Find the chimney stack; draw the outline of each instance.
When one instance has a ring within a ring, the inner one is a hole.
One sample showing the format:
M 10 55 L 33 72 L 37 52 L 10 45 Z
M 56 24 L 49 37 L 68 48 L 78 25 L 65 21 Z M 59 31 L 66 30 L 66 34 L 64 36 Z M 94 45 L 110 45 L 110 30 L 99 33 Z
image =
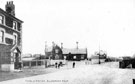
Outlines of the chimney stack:
M 61 49 L 63 49 L 63 43 L 61 43 Z
M 13 1 L 9 1 L 9 3 L 7 0 L 7 5 L 6 3 L 5 8 L 6 12 L 14 16 L 15 16 L 15 4 L 14 6 Z
M 78 50 L 78 43 L 80 42 L 76 42 L 77 47 L 76 47 Z
M 47 52 L 47 41 L 45 41 L 45 52 Z
M 54 40 L 52 43 L 52 46 L 54 49 L 55 45 Z

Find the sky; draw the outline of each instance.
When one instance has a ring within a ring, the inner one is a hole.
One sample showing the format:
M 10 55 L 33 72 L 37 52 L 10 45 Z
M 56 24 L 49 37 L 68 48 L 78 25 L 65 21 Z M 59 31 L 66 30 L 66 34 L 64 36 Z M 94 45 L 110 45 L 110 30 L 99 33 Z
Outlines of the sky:
M 80 42 L 79 43 L 79 48 L 88 48 L 88 52 L 89 56 L 100 49 L 106 51 L 109 56 L 132 56 L 135 52 L 135 1 L 133 0 L 13 0 L 15 5 L 15 9 L 16 17 L 20 19 L 24 22 L 22 26 L 23 38 L 23 54 L 29 53 L 36 54 L 44 54 L 45 45 L 45 41 L 47 41 L 47 45 L 50 46 L 52 45 L 52 41 L 59 45 L 62 41 L 64 49 L 65 48 L 76 48 L 76 41 Z M 0 8 L 4 9 L 5 11 L 5 5 L 7 0 L 0 0 Z

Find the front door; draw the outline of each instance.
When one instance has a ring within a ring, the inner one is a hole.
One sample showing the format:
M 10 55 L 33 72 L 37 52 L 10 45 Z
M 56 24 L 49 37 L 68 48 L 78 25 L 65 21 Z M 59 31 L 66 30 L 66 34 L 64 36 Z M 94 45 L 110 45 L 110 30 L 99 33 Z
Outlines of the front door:
M 19 69 L 19 53 L 15 53 L 14 56 L 15 54 L 15 69 Z

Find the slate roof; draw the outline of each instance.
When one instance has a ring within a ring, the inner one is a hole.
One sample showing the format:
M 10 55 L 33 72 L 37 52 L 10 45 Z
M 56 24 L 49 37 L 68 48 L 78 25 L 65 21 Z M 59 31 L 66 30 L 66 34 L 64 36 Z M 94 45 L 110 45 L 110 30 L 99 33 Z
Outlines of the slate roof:
M 29 57 L 25 58 L 22 58 L 22 61 L 31 61 L 35 59 L 34 57 Z
M 87 54 L 87 51 L 85 47 L 84 49 L 82 48 L 78 49 L 74 48 L 72 49 L 64 48 L 62 50 L 64 55 L 65 54 L 70 54 L 68 53 L 75 54 Z
M 10 14 L 7 13 L 7 12 L 0 8 L 0 12 L 3 13 L 3 14 L 8 16 L 22 23 L 23 23 L 23 21 Z
M 93 55 L 92 54 L 91 59 L 99 59 L 99 56 L 97 55 Z M 105 57 L 104 56 L 100 56 L 100 59 L 105 59 Z
M 87 54 L 87 49 L 85 48 L 78 48 L 80 49 L 72 48 L 63 48 L 62 50 L 63 54 L 70 54 L 68 53 L 75 54 Z M 47 50 L 47 52 L 51 52 L 52 51 L 52 47 L 48 47 Z

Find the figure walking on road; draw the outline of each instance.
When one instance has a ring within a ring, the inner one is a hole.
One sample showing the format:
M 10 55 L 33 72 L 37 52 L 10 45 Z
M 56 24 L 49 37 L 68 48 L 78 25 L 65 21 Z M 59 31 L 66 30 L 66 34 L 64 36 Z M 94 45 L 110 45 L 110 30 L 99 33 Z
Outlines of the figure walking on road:
M 58 65 L 56 61 L 55 66 L 56 69 Z
M 75 68 L 75 62 L 73 62 L 73 68 Z
M 58 70 L 60 67 L 60 62 L 58 65 Z

